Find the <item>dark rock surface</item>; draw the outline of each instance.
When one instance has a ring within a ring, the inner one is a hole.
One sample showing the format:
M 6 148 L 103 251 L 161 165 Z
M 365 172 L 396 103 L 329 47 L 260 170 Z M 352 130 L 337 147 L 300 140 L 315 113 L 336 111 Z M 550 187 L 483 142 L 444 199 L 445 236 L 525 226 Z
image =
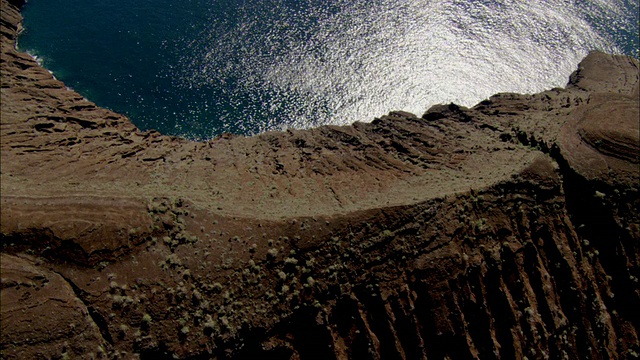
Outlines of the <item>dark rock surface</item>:
M 369 123 L 267 133 L 252 137 L 224 136 L 202 144 L 138 130 L 124 117 L 99 107 L 64 86 L 28 56 L 14 49 L 20 25 L 19 1 L 1 0 L 1 185 L 0 194 L 2 357 L 8 359 L 45 358 L 264 358 L 287 359 L 551 358 L 592 359 L 633 358 L 640 352 L 639 228 L 638 60 L 592 52 L 581 64 L 566 87 L 532 95 L 498 94 L 470 109 L 451 104 L 432 107 L 423 117 L 398 111 Z

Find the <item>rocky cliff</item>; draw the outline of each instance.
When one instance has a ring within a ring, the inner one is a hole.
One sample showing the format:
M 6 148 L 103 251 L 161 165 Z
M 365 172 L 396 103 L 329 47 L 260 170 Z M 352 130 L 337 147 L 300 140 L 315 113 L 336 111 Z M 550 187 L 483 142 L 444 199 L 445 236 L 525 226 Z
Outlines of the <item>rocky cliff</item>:
M 469 109 L 450 104 L 433 107 L 421 117 L 397 111 L 368 123 L 262 134 L 254 137 L 225 136 L 199 143 L 138 130 L 124 117 L 99 107 L 69 89 L 14 46 L 20 27 L 20 1 L 1 0 L 1 263 L 1 357 L 8 359 L 46 358 L 235 359 L 470 359 L 621 359 L 639 356 L 640 305 L 639 132 L 638 60 L 592 52 L 579 66 L 565 87 L 533 95 L 499 94 Z

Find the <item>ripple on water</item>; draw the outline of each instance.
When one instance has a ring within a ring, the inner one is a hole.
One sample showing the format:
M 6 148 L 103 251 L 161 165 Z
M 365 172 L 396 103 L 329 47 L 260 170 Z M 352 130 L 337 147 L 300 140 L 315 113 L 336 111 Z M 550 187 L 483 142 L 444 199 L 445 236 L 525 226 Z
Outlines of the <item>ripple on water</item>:
M 130 46 L 127 63 L 110 66 L 113 81 L 91 81 L 90 75 L 61 65 L 59 71 L 100 104 L 128 114 L 138 126 L 194 138 L 209 138 L 223 132 L 251 134 L 290 127 L 303 128 L 325 124 L 348 124 L 357 121 L 367 121 L 393 110 L 404 110 L 420 114 L 433 104 L 453 102 L 470 106 L 497 92 L 533 93 L 556 86 L 563 86 L 579 61 L 592 49 L 638 56 L 638 3 L 626 0 L 455 1 L 393 0 L 267 0 L 255 1 L 231 0 L 188 0 L 177 8 L 172 0 L 163 0 L 167 7 L 148 0 L 139 0 L 134 7 L 124 7 L 124 17 L 146 16 L 139 27 L 127 29 L 131 42 L 121 41 L 116 46 Z M 117 17 L 118 5 L 108 10 L 110 18 Z M 102 33 L 94 29 L 93 40 Z M 40 1 L 27 6 L 45 6 Z M 186 17 L 182 22 L 175 22 L 178 16 Z M 92 28 L 100 23 L 94 16 Z

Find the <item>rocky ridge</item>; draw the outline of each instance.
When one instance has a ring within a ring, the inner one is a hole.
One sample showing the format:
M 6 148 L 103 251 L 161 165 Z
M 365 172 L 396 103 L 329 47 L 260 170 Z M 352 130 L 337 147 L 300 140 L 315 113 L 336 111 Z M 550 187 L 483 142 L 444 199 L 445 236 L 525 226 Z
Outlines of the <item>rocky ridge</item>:
M 0 192 L 2 358 L 209 358 L 342 359 L 495 358 L 632 358 L 638 356 L 640 250 L 638 108 L 638 60 L 593 52 L 581 63 L 566 87 L 532 95 L 498 94 L 470 109 L 451 104 L 433 107 L 421 117 L 398 111 L 368 123 L 266 133 L 252 137 L 226 136 L 200 143 L 137 130 L 125 117 L 99 107 L 75 93 L 14 46 L 20 27 L 20 1 L 1 0 L 1 155 Z

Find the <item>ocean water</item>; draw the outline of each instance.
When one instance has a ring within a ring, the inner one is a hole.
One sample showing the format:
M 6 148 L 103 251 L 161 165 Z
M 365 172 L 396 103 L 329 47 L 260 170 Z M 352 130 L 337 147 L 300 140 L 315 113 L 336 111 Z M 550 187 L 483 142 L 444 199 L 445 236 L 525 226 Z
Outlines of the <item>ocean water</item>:
M 25 30 L 19 39 L 19 48 L 35 56 L 61 80 L 93 102 L 128 116 L 138 127 L 195 139 L 208 139 L 225 132 L 250 135 L 266 131 L 368 121 L 394 110 L 406 110 L 420 115 L 432 104 L 454 102 L 469 107 L 497 92 L 533 93 L 565 84 L 580 60 L 592 49 L 638 57 L 638 0 L 540 0 L 536 1 L 488 0 L 141 0 L 132 1 L 30 0 L 24 8 Z

